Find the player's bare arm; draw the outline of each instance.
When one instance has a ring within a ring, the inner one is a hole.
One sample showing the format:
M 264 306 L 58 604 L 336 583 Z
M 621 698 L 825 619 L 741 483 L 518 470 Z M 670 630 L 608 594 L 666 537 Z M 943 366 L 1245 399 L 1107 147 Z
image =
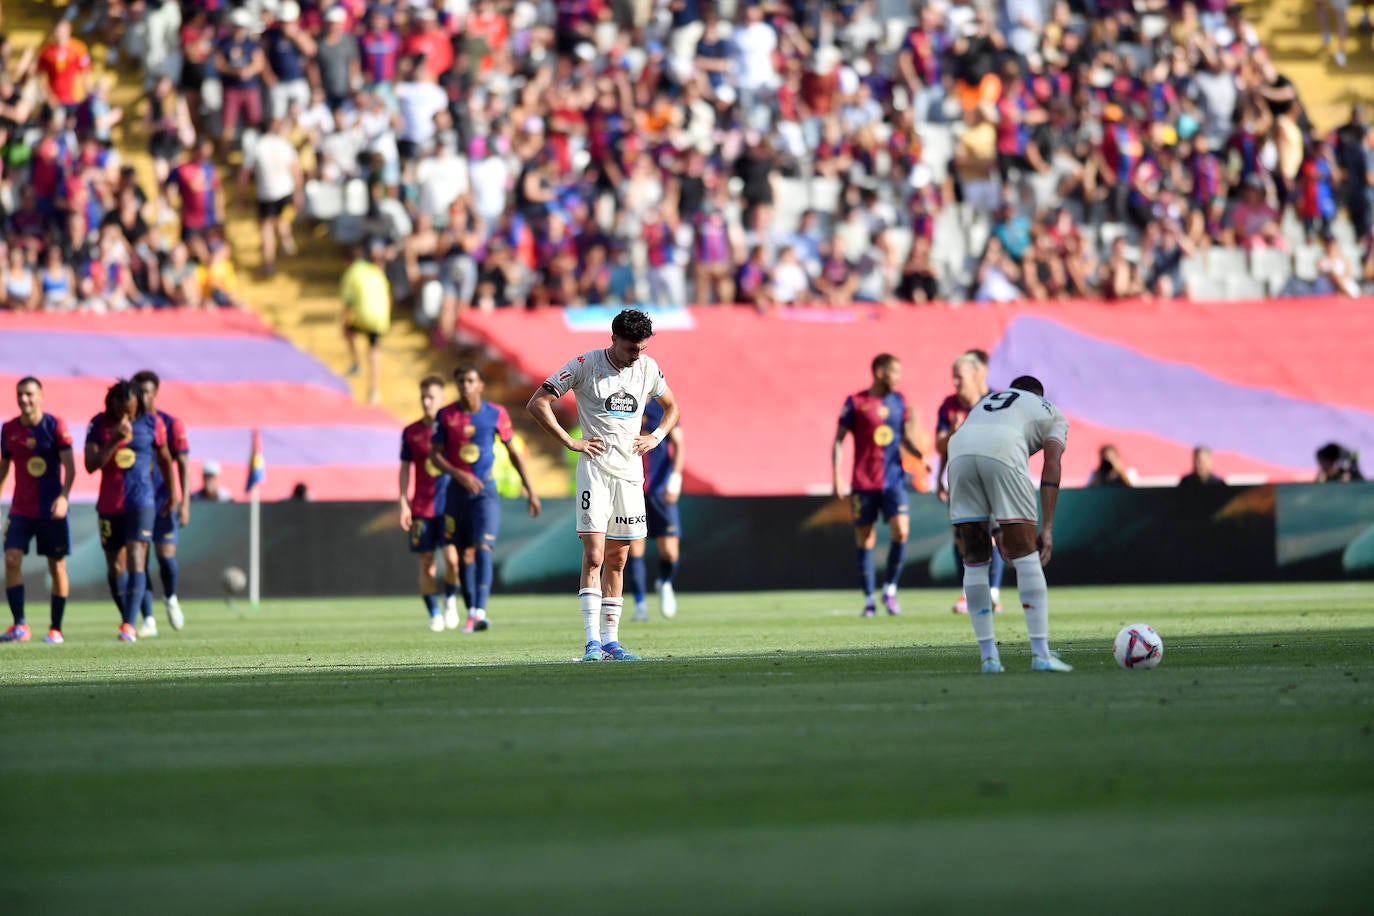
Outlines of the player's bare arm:
M 842 481 L 842 475 L 841 468 L 844 438 L 849 434 L 849 429 L 841 423 L 837 429 L 832 445 L 832 492 L 835 497 L 841 499 L 848 495 Z
M 607 446 L 601 437 L 593 437 L 585 439 L 573 439 L 558 422 L 552 405 L 562 395 L 546 383 L 532 395 L 526 406 L 529 413 L 539 426 L 569 450 L 586 454 L 592 457 L 597 457 L 605 452 Z
M 54 500 L 51 510 L 51 514 L 54 519 L 66 518 L 69 507 L 69 499 L 76 477 L 76 469 L 73 449 L 68 447 L 60 450 L 59 454 L 62 467 L 62 490 Z M 3 485 L 3 474 L 0 474 L 0 485 Z
M 664 416 L 657 429 L 648 434 L 637 436 L 633 444 L 632 452 L 637 455 L 644 455 L 658 446 L 673 430 L 680 416 L 680 409 L 670 389 L 666 388 L 655 400 L 664 408 Z
M 1050 439 L 1045 441 L 1043 449 L 1043 463 L 1040 490 L 1042 521 L 1036 544 L 1039 551 L 1042 566 L 1048 564 L 1052 551 L 1052 529 L 1062 473 L 1062 457 L 1065 445 L 1057 440 Z
M 175 456 L 175 462 L 178 475 L 178 485 L 181 498 L 178 510 L 178 522 L 181 527 L 186 527 L 190 524 L 191 501 L 188 495 L 192 492 L 190 487 L 189 458 L 185 453 L 180 453 Z
M 0 457 L 0 489 L 2 489 L 7 479 L 11 464 L 11 459 Z
M 664 491 L 664 501 L 668 504 L 675 504 L 680 500 L 685 464 L 685 439 L 681 426 L 674 426 L 668 437 L 674 449 L 672 466 L 669 478 Z
M 475 475 L 468 471 L 458 468 L 449 462 L 439 451 L 435 450 L 431 452 L 430 458 L 438 468 L 448 475 L 456 482 L 471 494 L 480 494 L 484 489 L 482 481 Z
M 529 514 L 531 518 L 538 516 L 541 510 L 541 503 L 531 484 L 524 461 L 519 449 L 513 448 L 511 442 L 503 440 L 512 465 L 519 477 L 527 500 Z
M 398 478 L 399 498 L 399 519 L 400 527 L 404 530 L 409 531 L 413 522 L 412 511 L 408 495 L 410 489 L 411 461 L 401 461 Z
M 126 445 L 132 436 L 132 422 L 126 417 L 121 419 L 117 428 L 119 436 L 113 439 L 102 446 L 95 437 L 91 437 L 86 442 L 84 455 L 86 472 L 94 473 L 108 464 L 113 458 L 116 452 Z
M 917 458 L 925 458 L 915 441 L 915 431 L 917 427 L 917 418 L 914 410 L 908 410 L 906 417 L 903 424 L 901 444 L 906 451 Z
M 169 516 L 176 510 L 181 498 L 181 492 L 174 473 L 174 465 L 170 451 L 165 444 L 157 447 L 155 456 L 168 487 L 168 498 L 160 510 L 161 516 Z

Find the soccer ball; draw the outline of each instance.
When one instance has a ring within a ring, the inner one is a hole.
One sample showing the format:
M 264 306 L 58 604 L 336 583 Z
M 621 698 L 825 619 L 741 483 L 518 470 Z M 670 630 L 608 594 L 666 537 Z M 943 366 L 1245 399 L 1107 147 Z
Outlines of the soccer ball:
M 226 594 L 230 596 L 242 594 L 247 587 L 247 576 L 241 568 L 231 566 L 224 569 L 222 576 L 222 581 Z
M 1150 669 L 1159 665 L 1163 654 L 1163 642 L 1158 633 L 1149 625 L 1141 623 L 1127 625 L 1116 635 L 1113 651 L 1114 657 L 1120 666 L 1127 669 Z

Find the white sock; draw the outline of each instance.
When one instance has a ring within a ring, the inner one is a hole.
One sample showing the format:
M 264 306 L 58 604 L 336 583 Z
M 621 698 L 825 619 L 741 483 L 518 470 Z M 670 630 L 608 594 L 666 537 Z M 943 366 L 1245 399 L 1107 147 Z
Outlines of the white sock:
M 601 591 L 594 589 L 582 589 L 579 593 L 579 600 L 584 620 L 584 631 L 588 642 L 600 642 L 600 621 L 602 601 Z
M 601 622 L 600 635 L 603 646 L 618 642 L 618 628 L 623 608 L 623 597 L 608 597 L 601 600 Z
M 1018 595 L 1024 609 L 1027 628 L 1033 654 L 1044 657 L 1049 655 L 1048 632 L 1048 588 L 1038 554 L 1034 553 L 1012 561 L 1017 574 Z
M 883 588 L 884 595 L 895 595 L 897 591 L 897 585 L 894 583 L 886 583 Z
M 965 563 L 963 584 L 968 607 L 969 617 L 979 644 L 981 656 L 985 659 L 995 659 L 999 657 L 995 640 L 995 629 L 989 584 L 989 563 L 974 565 Z
M 478 608 L 472 611 L 470 615 L 474 620 L 480 621 L 486 619 L 486 609 Z

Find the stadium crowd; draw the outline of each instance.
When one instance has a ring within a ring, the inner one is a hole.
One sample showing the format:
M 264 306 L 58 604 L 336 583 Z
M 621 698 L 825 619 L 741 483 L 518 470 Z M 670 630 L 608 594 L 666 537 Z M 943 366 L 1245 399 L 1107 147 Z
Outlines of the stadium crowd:
M 41 50 L 3 47 L 0 122 L 4 137 L 5 295 L 9 307 L 113 309 L 145 305 L 237 305 L 236 277 L 222 227 L 231 160 L 242 192 L 255 186 L 266 270 L 292 249 L 291 207 L 329 223 L 344 245 L 379 236 L 390 242 L 392 289 L 448 333 L 464 309 L 633 302 L 779 305 L 1244 296 L 1358 292 L 1374 278 L 1374 133 L 1357 105 L 1348 123 L 1326 137 L 1315 133 L 1292 83 L 1278 70 L 1238 8 L 1220 0 L 745 2 L 694 0 L 403 0 L 368 4 L 365 0 L 136 1 L 76 4 Z M 141 62 L 148 94 L 140 108 L 160 187 L 142 189 L 109 142 L 134 116 L 108 104 L 109 80 L 89 80 L 90 57 L 73 24 Z

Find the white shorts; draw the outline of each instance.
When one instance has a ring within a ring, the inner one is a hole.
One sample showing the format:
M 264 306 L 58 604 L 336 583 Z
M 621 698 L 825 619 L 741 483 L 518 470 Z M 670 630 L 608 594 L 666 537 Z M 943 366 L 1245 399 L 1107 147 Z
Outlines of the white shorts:
M 1037 524 L 1038 514 L 1037 492 L 1027 470 L 1014 468 L 992 458 L 975 455 L 963 455 L 953 459 L 948 467 L 950 520 L 952 524 L 987 521 L 994 521 L 1003 525 L 1014 523 Z
M 575 477 L 576 482 L 575 505 L 577 534 L 604 533 L 608 539 L 621 540 L 644 539 L 648 533 L 643 483 L 628 481 L 606 474 L 594 463 L 583 458 L 577 462 Z

